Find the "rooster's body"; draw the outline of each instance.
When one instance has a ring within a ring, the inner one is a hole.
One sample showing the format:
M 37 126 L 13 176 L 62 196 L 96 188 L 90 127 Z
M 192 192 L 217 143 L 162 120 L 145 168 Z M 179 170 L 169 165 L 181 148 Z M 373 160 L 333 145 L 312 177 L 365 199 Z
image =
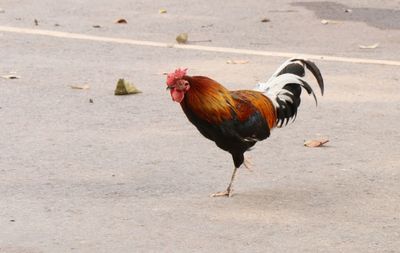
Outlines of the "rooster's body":
M 214 196 L 230 196 L 232 192 L 232 185 L 236 171 L 245 161 L 243 154 L 258 142 L 269 137 L 271 130 L 275 127 L 280 127 L 296 116 L 300 101 L 302 87 L 316 99 L 313 91 L 306 81 L 302 79 L 305 73 L 305 66 L 313 73 L 323 94 L 323 80 L 319 70 L 312 62 L 301 59 L 290 59 L 281 66 L 266 83 L 260 83 L 255 90 L 246 90 L 230 91 L 217 82 L 207 77 L 199 76 L 186 76 L 186 70 L 177 70 L 168 76 L 167 84 L 173 100 L 179 102 L 190 122 L 195 125 L 202 135 L 215 142 L 218 147 L 230 153 L 233 159 L 235 168 L 228 189 L 224 192 L 215 194 Z

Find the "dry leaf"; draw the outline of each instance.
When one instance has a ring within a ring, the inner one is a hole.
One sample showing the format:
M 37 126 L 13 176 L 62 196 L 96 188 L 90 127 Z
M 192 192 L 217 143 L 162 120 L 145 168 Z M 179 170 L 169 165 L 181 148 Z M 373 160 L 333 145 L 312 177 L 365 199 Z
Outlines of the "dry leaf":
M 39 24 L 38 20 L 36 19 L 34 19 L 34 22 L 35 26 L 38 26 Z
M 93 99 L 91 97 L 89 100 L 89 103 L 94 103 Z
M 99 25 L 94 25 L 91 27 L 96 28 L 101 28 L 101 26 Z
M 374 49 L 378 47 L 379 45 L 379 43 L 374 43 L 376 44 L 368 45 L 359 45 L 359 48 L 364 49 Z
M 270 22 L 271 20 L 267 18 L 264 18 L 260 21 L 265 23 L 267 22 Z
M 19 79 L 20 77 L 13 74 L 9 74 L 7 75 L 3 75 L 0 77 L 7 79 Z
M 167 10 L 163 9 L 160 9 L 159 12 L 159 14 L 163 14 L 167 13 Z
M 90 86 L 86 84 L 84 85 L 70 85 L 70 88 L 75 89 L 86 90 L 90 88 Z
M 121 18 L 121 19 L 116 20 L 115 23 L 120 24 L 127 24 L 128 23 L 126 19 Z
M 225 62 L 228 64 L 246 64 L 250 61 L 248 60 L 229 60 Z
M 321 23 L 325 25 L 328 24 L 339 24 L 340 22 L 335 20 L 331 20 L 323 19 L 322 21 L 321 19 Z
M 350 9 L 345 9 L 344 12 L 348 13 L 352 13 L 352 10 Z
M 304 142 L 304 146 L 309 147 L 320 147 L 330 141 L 327 139 L 321 139 L 319 140 L 309 140 Z
M 187 43 L 188 39 L 188 34 L 186 33 L 182 33 L 180 34 L 176 37 L 176 41 L 181 44 L 183 44 Z
M 133 84 L 131 84 L 123 79 L 119 79 L 117 83 L 117 85 L 114 94 L 117 95 L 124 95 L 141 93 L 141 91 L 136 88 Z

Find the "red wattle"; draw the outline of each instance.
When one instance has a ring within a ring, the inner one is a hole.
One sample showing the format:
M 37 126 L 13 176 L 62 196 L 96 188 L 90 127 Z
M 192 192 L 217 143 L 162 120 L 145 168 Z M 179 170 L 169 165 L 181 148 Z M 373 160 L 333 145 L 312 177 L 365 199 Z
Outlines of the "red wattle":
M 183 91 L 171 90 L 170 89 L 171 96 L 173 100 L 174 101 L 179 103 L 183 100 L 184 96 L 184 92 Z

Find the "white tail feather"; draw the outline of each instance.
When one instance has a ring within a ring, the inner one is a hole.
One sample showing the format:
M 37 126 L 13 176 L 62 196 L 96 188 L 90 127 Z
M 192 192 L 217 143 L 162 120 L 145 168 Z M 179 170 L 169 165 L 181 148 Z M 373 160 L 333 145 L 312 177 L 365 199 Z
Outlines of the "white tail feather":
M 256 90 L 262 92 L 271 99 L 273 103 L 277 106 L 276 97 L 280 98 L 282 100 L 286 101 L 287 96 L 285 96 L 286 94 L 291 92 L 282 89 L 283 87 L 289 83 L 294 83 L 298 84 L 303 87 L 304 82 L 306 82 L 304 79 L 296 75 L 287 73 L 277 76 L 272 76 L 267 82 L 263 83 L 259 83 L 257 87 L 253 90 Z M 293 102 L 290 98 L 289 102 Z M 278 72 L 276 73 L 279 73 L 283 68 Z
M 266 82 L 261 82 L 253 89 L 264 93 L 272 101 L 277 111 L 277 126 L 279 127 L 290 120 L 295 118 L 297 113 L 297 109 L 300 104 L 300 97 L 301 91 L 300 87 L 306 90 L 308 94 L 312 95 L 317 103 L 317 100 L 314 91 L 306 81 L 302 78 L 305 73 L 305 66 L 309 69 L 316 78 L 321 89 L 321 93 L 323 93 L 323 80 L 319 70 L 314 63 L 304 59 L 292 58 L 283 63 L 272 75 Z M 295 85 L 299 85 L 299 88 Z

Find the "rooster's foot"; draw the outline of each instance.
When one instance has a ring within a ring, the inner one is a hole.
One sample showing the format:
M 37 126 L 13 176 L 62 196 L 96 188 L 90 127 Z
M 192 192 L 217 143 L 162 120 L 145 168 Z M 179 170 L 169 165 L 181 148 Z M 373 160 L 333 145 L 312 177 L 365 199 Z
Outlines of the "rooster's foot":
M 215 193 L 210 195 L 210 197 L 232 197 L 233 191 L 234 190 L 226 190 L 224 191 Z
M 251 159 L 251 157 L 245 157 L 244 160 L 243 164 L 247 170 L 248 169 L 249 171 L 253 171 L 253 163 Z

